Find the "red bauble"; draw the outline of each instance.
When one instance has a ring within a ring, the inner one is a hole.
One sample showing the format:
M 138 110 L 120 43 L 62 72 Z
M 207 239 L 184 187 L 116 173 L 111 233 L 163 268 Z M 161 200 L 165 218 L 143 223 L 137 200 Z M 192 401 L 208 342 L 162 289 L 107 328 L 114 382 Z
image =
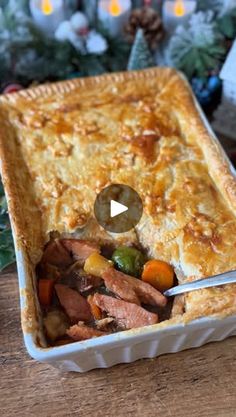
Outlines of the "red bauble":
M 3 90 L 3 94 L 8 94 L 12 93 L 17 92 L 23 89 L 23 86 L 19 85 L 21 84 L 14 83 L 12 84 L 8 84 Z

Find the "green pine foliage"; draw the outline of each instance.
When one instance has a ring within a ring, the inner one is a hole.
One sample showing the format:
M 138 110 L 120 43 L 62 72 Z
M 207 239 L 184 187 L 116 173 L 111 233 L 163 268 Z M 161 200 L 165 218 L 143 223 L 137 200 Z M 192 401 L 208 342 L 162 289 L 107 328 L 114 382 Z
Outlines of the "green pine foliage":
M 0 182 L 0 272 L 6 267 L 11 264 L 15 262 L 15 257 L 13 240 L 10 225 L 7 209 L 6 199 L 4 195 L 2 184 Z
M 224 38 L 217 25 L 213 12 L 209 11 L 205 13 L 201 12 L 196 13 L 190 20 L 188 27 L 179 26 L 171 39 L 167 50 L 168 60 L 171 65 L 184 72 L 190 80 L 193 76 L 202 77 L 206 77 L 211 70 L 214 70 L 220 67 L 226 54 L 226 47 L 224 43 Z
M 224 5 L 224 0 L 198 0 L 197 5 L 197 10 L 206 12 L 204 11 L 210 10 L 217 14 L 221 11 Z
M 227 38 L 232 40 L 235 39 L 236 35 L 236 8 L 235 8 L 231 10 L 231 12 L 222 16 L 217 19 L 217 22 L 219 29 L 223 36 L 224 36 Z
M 154 66 L 154 60 L 144 36 L 143 31 L 142 29 L 138 29 L 135 38 L 130 55 L 127 69 L 130 70 L 139 70 Z
M 108 43 L 108 49 L 103 55 L 88 54 L 84 55 L 77 50 L 68 42 L 59 42 L 55 38 L 46 36 L 35 26 L 27 11 L 22 12 L 20 2 L 23 6 L 24 1 L 11 0 L 6 7 L 0 10 L 0 83 L 4 84 L 8 82 L 17 81 L 26 86 L 33 81 L 43 82 L 44 81 L 55 81 L 68 78 L 74 75 L 81 76 L 97 75 L 106 72 L 126 69 L 130 48 L 125 40 L 118 38 L 111 38 L 108 33 L 101 28 L 101 33 L 105 36 Z

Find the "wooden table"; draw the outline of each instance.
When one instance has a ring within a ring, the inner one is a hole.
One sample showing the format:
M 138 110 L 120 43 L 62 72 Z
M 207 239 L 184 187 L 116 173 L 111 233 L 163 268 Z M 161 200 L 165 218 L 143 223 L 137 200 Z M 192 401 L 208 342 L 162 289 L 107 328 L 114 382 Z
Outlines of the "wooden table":
M 236 338 L 231 338 L 219 343 L 212 343 L 201 348 L 190 350 L 175 354 L 162 356 L 156 359 L 142 360 L 131 364 L 119 365 L 109 369 L 94 370 L 84 374 L 70 373 L 61 373 L 52 367 L 33 361 L 28 355 L 24 346 L 20 325 L 19 298 L 17 276 L 14 268 L 10 268 L 5 273 L 0 275 L 0 417 L 68 417 L 72 416 L 87 417 L 127 417 L 131 416 L 154 417 L 158 416 L 165 417 L 236 417 Z M 222 142 L 225 148 L 229 150 L 235 147 L 235 142 L 223 138 Z
M 84 374 L 70 373 L 62 373 L 47 365 L 38 363 L 29 357 L 24 347 L 20 325 L 19 300 L 17 277 L 16 271 L 12 268 L 0 276 L 0 417 L 68 417 L 72 416 L 87 417 L 97 416 L 106 417 L 124 417 L 132 416 L 153 417 L 157 416 L 168 417 L 236 417 L 236 338 L 231 338 L 223 342 L 210 344 L 198 349 L 190 350 L 175 354 L 165 355 L 153 360 L 141 360 L 131 364 L 119 365 L 109 369 L 95 370 Z

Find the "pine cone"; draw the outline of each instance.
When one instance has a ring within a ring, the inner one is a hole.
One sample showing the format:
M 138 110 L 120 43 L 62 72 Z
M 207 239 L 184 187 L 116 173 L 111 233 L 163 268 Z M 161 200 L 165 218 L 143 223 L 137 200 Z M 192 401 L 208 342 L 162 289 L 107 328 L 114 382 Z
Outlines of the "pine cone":
M 154 49 L 164 36 L 164 30 L 161 19 L 158 13 L 153 9 L 149 7 L 144 7 L 139 9 L 134 9 L 131 13 L 128 24 L 126 25 L 125 30 L 129 41 L 133 43 L 136 33 L 137 29 L 142 28 L 146 39 L 150 47 L 150 48 Z

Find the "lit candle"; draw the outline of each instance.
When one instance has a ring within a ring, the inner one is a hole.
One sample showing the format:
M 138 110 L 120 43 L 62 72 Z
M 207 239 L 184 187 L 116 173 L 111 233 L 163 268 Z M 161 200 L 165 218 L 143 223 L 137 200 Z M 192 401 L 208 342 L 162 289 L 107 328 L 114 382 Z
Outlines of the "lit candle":
M 30 9 L 31 13 L 36 25 L 44 32 L 49 34 L 53 34 L 57 28 L 60 23 L 65 19 L 65 14 L 63 0 L 30 0 Z
M 163 7 L 163 23 L 165 28 L 167 32 L 172 33 L 173 33 L 177 26 L 186 24 L 188 21 L 190 16 L 195 12 L 197 4 L 196 5 L 196 0 L 176 0 L 174 1 L 168 0 L 164 2 Z
M 110 33 L 114 37 L 121 34 L 123 30 L 124 26 L 128 21 L 131 9 L 131 0 L 100 0 L 98 6 L 98 19 L 102 22 L 104 26 Z

